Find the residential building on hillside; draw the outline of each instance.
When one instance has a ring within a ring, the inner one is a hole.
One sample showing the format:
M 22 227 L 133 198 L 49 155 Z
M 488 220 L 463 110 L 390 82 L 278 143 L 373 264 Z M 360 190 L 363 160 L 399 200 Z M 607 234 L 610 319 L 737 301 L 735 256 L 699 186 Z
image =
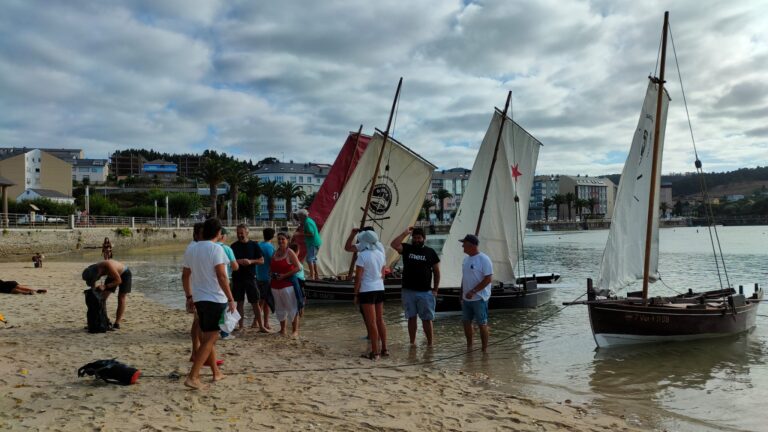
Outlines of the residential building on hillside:
M 178 169 L 177 164 L 163 160 L 159 159 L 152 161 L 142 163 L 141 174 L 146 177 L 155 178 L 162 181 L 168 182 L 172 181 L 177 177 Z
M 125 155 L 115 152 L 111 157 L 111 172 L 119 179 L 123 179 L 130 176 L 136 176 L 141 174 L 143 166 L 147 161 L 144 157 L 139 154 L 135 154 L 133 153 Z
M 308 195 L 317 192 L 325 179 L 330 169 L 330 164 L 306 163 L 295 163 L 291 161 L 287 163 L 281 162 L 260 165 L 251 173 L 264 181 L 275 181 L 279 183 L 291 182 L 297 185 Z M 286 211 L 286 203 L 284 199 L 280 198 L 275 200 L 275 212 L 274 217 L 277 219 L 283 219 L 287 218 Z M 267 203 L 266 198 L 262 195 L 260 199 L 260 218 L 264 219 L 268 218 Z M 304 200 L 294 198 L 292 202 L 292 207 L 294 211 L 299 209 Z
M 178 176 L 189 178 L 195 178 L 197 175 L 206 158 L 199 156 L 188 156 L 184 155 L 178 157 L 177 172 Z
M 87 179 L 92 184 L 96 184 L 105 183 L 109 174 L 108 159 L 74 159 L 72 165 L 72 180 L 75 181 L 82 182 Z
M 441 189 L 448 191 L 452 196 L 444 200 L 444 218 L 446 222 L 452 220 L 454 213 L 458 210 L 462 196 L 466 188 L 471 172 L 469 169 L 457 167 L 445 170 L 435 170 L 433 174 L 426 198 L 435 202 L 435 206 L 431 208 L 430 219 L 437 220 L 437 212 L 439 208 L 439 204 L 435 194 Z
M 8 195 L 15 198 L 29 189 L 44 189 L 56 191 L 68 197 L 72 197 L 72 160 L 66 160 L 49 153 L 45 149 L 16 148 L 12 149 L 0 149 L 0 175 L 16 184 L 8 187 Z M 72 150 L 72 154 L 82 154 L 81 150 Z M 64 154 L 63 149 L 53 149 L 59 154 Z

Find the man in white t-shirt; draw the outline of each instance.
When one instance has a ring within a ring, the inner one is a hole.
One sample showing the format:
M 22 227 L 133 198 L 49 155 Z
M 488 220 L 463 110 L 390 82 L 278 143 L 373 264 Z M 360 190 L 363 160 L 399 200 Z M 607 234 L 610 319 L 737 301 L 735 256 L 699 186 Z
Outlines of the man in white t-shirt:
M 202 337 L 200 346 L 193 354 L 194 362 L 184 384 L 194 389 L 200 389 L 204 386 L 200 383 L 199 374 L 204 363 L 212 369 L 214 383 L 224 378 L 216 363 L 216 354 L 214 346 L 219 336 L 219 320 L 227 308 L 231 313 L 237 309 L 230 289 L 226 266 L 229 261 L 223 249 L 213 241 L 219 237 L 222 227 L 221 222 L 214 217 L 205 221 L 202 232 L 202 240 L 188 247 L 184 254 L 182 278 L 188 310 L 194 304 Z
M 488 302 L 491 295 L 493 268 L 490 258 L 485 254 L 479 251 L 479 239 L 474 235 L 468 234 L 461 240 L 464 253 L 469 255 L 463 259 L 462 270 L 462 307 L 463 323 L 467 344 L 467 349 L 471 350 L 473 342 L 473 333 L 472 320 L 479 326 L 482 346 L 482 352 L 486 353 L 489 339 L 488 314 Z

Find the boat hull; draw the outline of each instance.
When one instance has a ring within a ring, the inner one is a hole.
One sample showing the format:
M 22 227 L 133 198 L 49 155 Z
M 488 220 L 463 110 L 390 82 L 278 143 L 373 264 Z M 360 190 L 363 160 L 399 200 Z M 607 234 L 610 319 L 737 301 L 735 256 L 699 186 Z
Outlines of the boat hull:
M 305 280 L 305 295 L 307 299 L 328 301 L 335 302 L 352 302 L 354 299 L 354 282 L 350 281 L 335 280 L 331 281 L 321 280 L 316 281 L 312 280 Z M 402 281 L 398 278 L 385 279 L 385 300 L 400 300 Z
M 488 305 L 489 309 L 518 309 L 535 308 L 550 302 L 555 291 L 555 287 L 538 287 L 526 290 L 517 288 L 494 288 Z M 436 307 L 436 311 L 461 311 L 461 288 L 441 288 L 437 297 Z
M 694 340 L 726 336 L 748 331 L 755 326 L 759 302 L 762 297 L 762 290 L 740 306 L 728 306 L 723 308 L 711 307 L 704 308 L 694 303 L 670 305 L 644 306 L 635 300 L 628 300 L 624 302 L 597 302 L 588 305 L 590 322 L 597 347 L 607 347 L 636 344 Z
M 556 273 L 549 273 L 545 274 L 538 274 L 526 275 L 522 277 L 518 277 L 515 283 L 521 285 L 527 282 L 535 280 L 539 284 L 550 284 L 558 282 L 560 278 L 560 274 Z

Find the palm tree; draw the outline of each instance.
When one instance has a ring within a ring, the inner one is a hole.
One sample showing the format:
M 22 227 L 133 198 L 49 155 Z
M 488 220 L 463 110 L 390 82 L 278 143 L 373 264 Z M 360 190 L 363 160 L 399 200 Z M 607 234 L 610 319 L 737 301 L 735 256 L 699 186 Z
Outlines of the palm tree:
M 592 197 L 590 197 L 587 201 L 592 217 L 594 218 L 596 214 L 595 208 L 599 203 L 599 202 L 596 198 Z
M 572 206 L 576 199 L 576 197 L 574 193 L 569 192 L 565 194 L 565 203 L 567 204 L 568 212 L 568 220 L 572 220 L 572 214 L 571 212 Z
M 257 219 L 256 204 L 261 193 L 262 183 L 260 178 L 256 176 L 251 176 L 242 184 L 243 191 L 248 199 L 249 207 L 251 211 L 251 218 Z
M 227 165 L 224 180 L 229 184 L 230 190 L 230 197 L 232 201 L 232 214 L 236 224 L 239 223 L 238 207 L 237 204 L 240 188 L 251 176 L 250 170 L 244 165 L 238 162 L 232 162 Z
M 317 192 L 313 192 L 313 193 L 308 194 L 304 199 L 302 203 L 301 208 L 308 209 L 312 204 L 317 194 Z
M 224 181 L 225 171 L 225 167 L 223 163 L 216 159 L 208 158 L 200 168 L 199 173 L 200 178 L 209 186 L 210 196 L 210 208 L 211 206 L 210 216 L 214 218 L 217 214 L 217 186 Z
M 545 221 L 549 221 L 548 216 L 550 206 L 555 202 L 549 198 L 545 198 L 543 201 L 543 208 L 545 217 Z
M 425 220 L 429 221 L 430 217 L 430 209 L 435 206 L 435 202 L 430 199 L 424 199 L 422 206 L 423 211 L 424 209 Z
M 267 204 L 268 218 L 271 222 L 274 218 L 275 204 L 275 200 L 279 195 L 280 183 L 274 180 L 269 180 L 262 182 L 261 194 L 265 196 L 267 200 Z
M 665 217 L 669 208 L 669 207 L 667 202 L 661 202 L 660 206 L 661 214 L 662 217 Z
M 438 199 L 439 211 L 439 216 L 440 220 L 444 222 L 444 200 L 452 197 L 452 194 L 446 190 L 441 188 L 433 196 Z
M 565 204 L 565 199 L 564 195 L 560 194 L 557 194 L 553 196 L 553 202 L 556 206 L 557 212 L 556 219 L 559 220 L 560 211 L 560 207 L 564 202 Z
M 583 216 L 584 210 L 589 208 L 589 204 L 587 199 L 577 198 L 575 201 L 575 207 L 577 211 L 577 215 L 579 216 L 581 220 L 584 220 Z
M 295 183 L 289 181 L 280 184 L 278 192 L 278 196 L 284 199 L 285 201 L 286 219 L 290 220 L 292 213 L 292 201 L 295 197 L 300 199 L 306 197 L 306 194 L 301 186 L 299 186 Z

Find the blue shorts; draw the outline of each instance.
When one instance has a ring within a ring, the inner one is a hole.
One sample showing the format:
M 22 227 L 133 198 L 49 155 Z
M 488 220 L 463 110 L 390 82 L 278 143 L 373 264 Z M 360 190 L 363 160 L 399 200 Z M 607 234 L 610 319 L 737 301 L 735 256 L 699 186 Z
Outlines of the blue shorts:
M 462 317 L 463 321 L 468 322 L 474 321 L 479 325 L 487 325 L 488 321 L 488 302 L 483 300 L 469 301 L 465 299 L 462 303 Z
M 317 261 L 317 255 L 319 248 L 320 247 L 315 246 L 311 246 L 307 245 L 307 254 L 305 259 L 307 263 L 316 263 Z
M 401 297 L 405 315 L 408 320 L 417 316 L 423 320 L 434 320 L 435 316 L 435 307 L 436 303 L 435 298 L 431 291 L 417 291 L 406 289 L 402 289 L 401 293 Z

